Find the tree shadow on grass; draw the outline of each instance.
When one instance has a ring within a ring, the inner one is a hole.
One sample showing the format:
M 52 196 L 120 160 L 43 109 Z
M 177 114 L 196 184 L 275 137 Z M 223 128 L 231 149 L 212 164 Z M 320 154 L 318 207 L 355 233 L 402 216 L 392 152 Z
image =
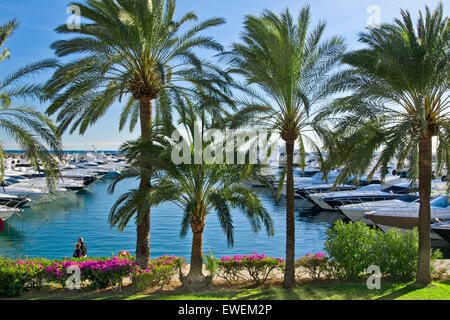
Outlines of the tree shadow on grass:
M 393 300 L 398 298 L 415 291 L 421 290 L 422 288 L 417 286 L 413 284 L 410 284 L 400 289 L 394 291 L 386 295 L 380 297 L 375 300 Z
M 262 291 L 244 295 L 239 299 L 251 300 L 255 299 L 256 300 L 262 299 L 267 300 L 355 300 L 353 299 L 361 300 L 370 299 L 370 297 L 373 293 L 368 291 L 363 286 L 356 284 L 345 284 L 343 285 L 327 285 L 323 286 L 319 285 L 315 285 L 299 286 L 294 289 L 287 289 L 277 288 L 275 289 Z

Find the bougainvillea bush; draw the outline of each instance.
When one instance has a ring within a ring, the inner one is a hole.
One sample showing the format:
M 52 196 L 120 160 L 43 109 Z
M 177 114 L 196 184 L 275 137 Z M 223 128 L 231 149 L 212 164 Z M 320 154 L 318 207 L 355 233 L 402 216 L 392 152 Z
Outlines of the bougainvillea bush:
M 124 258 L 117 257 L 109 258 L 75 258 L 63 260 L 31 259 L 27 259 L 17 260 L 0 257 L 0 295 L 19 295 L 26 289 L 34 287 L 40 287 L 43 283 L 52 284 L 56 284 L 66 287 L 69 278 L 74 275 L 75 269 L 78 269 L 80 277 L 80 282 L 87 282 L 91 288 L 98 289 L 114 286 L 121 282 L 124 278 L 131 277 L 138 279 L 152 278 L 152 281 L 148 281 L 144 283 L 166 283 L 171 280 L 176 271 L 182 266 L 184 259 L 175 257 L 164 256 L 151 261 L 149 268 L 145 270 L 140 269 L 136 264 L 134 257 Z
M 78 267 L 80 271 L 81 281 L 89 281 L 91 287 L 97 289 L 102 289 L 107 287 L 110 285 L 116 285 L 124 278 L 130 276 L 136 268 L 136 265 L 134 261 L 130 259 L 114 257 L 114 258 L 105 260 L 89 259 L 82 261 L 71 260 L 63 261 L 54 261 L 46 270 L 49 281 L 58 283 L 64 287 L 68 279 L 73 272 L 68 272 L 70 267 Z
M 272 277 L 273 271 L 277 270 L 284 271 L 285 262 L 284 259 L 268 257 L 263 254 L 259 254 L 256 252 L 252 255 L 244 255 L 224 256 L 219 260 L 218 265 L 219 271 L 218 275 L 230 283 L 236 283 L 240 280 L 251 281 L 254 285 L 258 285 L 262 284 Z
M 152 261 L 147 269 L 141 269 L 140 267 L 136 267 L 134 277 L 135 275 L 135 283 L 139 289 L 143 289 L 151 287 L 160 286 L 161 289 L 170 282 L 176 274 L 180 272 L 185 260 L 184 258 L 176 257 L 166 255 Z
M 327 277 L 326 278 L 330 277 L 330 268 L 329 264 L 328 259 L 323 252 L 318 252 L 313 255 L 309 254 L 309 253 L 302 257 L 296 260 L 296 267 L 301 267 L 312 279 L 317 280 L 323 277 Z

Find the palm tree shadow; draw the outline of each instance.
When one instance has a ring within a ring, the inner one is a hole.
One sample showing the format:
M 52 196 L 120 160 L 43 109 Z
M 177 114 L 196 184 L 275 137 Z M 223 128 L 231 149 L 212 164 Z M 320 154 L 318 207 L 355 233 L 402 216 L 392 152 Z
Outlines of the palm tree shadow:
M 421 289 L 421 288 L 414 285 L 414 284 L 410 284 L 405 287 L 401 289 L 397 290 L 386 295 L 380 297 L 374 300 L 393 300 L 400 297 L 405 295 L 411 292 L 413 292 Z

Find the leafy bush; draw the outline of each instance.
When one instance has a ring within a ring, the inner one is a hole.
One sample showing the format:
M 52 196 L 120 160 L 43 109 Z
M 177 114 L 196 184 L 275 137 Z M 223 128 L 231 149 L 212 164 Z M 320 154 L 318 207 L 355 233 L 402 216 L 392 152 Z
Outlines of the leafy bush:
M 296 267 L 302 267 L 308 274 L 312 279 L 317 280 L 323 277 L 329 277 L 330 273 L 330 268 L 329 264 L 328 259 L 321 251 L 313 255 L 307 254 L 303 257 L 296 260 Z
M 356 281 L 362 278 L 367 267 L 374 264 L 373 253 L 373 249 L 375 245 L 377 231 L 370 228 L 362 222 L 345 224 L 339 220 L 332 228 L 328 230 L 328 235 L 325 244 L 325 248 L 330 258 L 330 265 L 332 268 L 332 272 L 335 277 L 341 280 L 350 281 Z
M 387 232 L 381 230 L 373 229 L 361 222 L 344 224 L 342 221 L 338 221 L 329 231 L 325 244 L 325 248 L 329 255 L 329 261 L 334 276 L 340 280 L 351 281 L 357 281 L 367 276 L 366 269 L 371 265 L 375 265 L 379 267 L 383 276 L 395 281 L 410 281 L 414 279 L 417 270 L 418 252 L 418 234 L 417 229 L 410 230 L 404 233 L 397 229 L 392 229 Z M 430 251 L 433 266 L 436 259 L 442 256 L 440 251 Z
M 210 275 L 210 279 L 212 280 L 217 273 L 217 272 L 219 268 L 219 261 L 216 259 L 211 250 L 210 249 L 210 254 L 206 256 L 205 257 L 205 266 Z
M 152 260 L 148 268 L 144 270 L 137 267 L 135 273 L 135 277 L 134 281 L 139 289 L 144 289 L 150 287 L 161 286 L 161 289 L 172 280 L 176 273 L 180 271 L 184 262 L 184 258 L 175 257 L 166 255 L 158 258 L 159 259 Z
M 0 257 L 0 295 L 10 296 L 15 295 L 20 295 L 26 288 L 37 287 L 41 287 L 42 283 L 45 278 L 45 269 L 49 262 L 45 259 L 23 260 L 14 260 Z
M 267 257 L 254 252 L 254 255 L 236 255 L 231 257 L 229 256 L 225 256 L 221 258 L 218 264 L 219 265 L 220 277 L 226 280 L 230 283 L 236 282 L 239 280 L 251 281 L 253 284 L 258 285 L 262 284 L 270 278 L 274 270 L 283 270 L 285 264 L 284 259 Z
M 408 281 L 414 279 L 417 268 L 418 250 L 418 232 L 410 231 L 403 233 L 397 229 L 391 229 L 385 233 L 381 231 L 377 232 L 377 238 L 376 245 L 373 249 L 373 256 L 374 264 L 380 267 L 382 274 L 386 277 L 396 281 L 401 280 Z

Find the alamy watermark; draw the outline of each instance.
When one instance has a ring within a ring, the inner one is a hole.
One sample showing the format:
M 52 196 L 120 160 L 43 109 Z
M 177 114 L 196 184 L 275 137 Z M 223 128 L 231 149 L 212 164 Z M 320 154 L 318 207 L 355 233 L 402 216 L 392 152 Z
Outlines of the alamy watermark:
M 81 289 L 81 271 L 79 266 L 75 265 L 72 265 L 67 268 L 67 274 L 71 274 L 69 278 L 67 279 L 66 284 L 68 289 L 70 290 L 77 289 Z
M 268 164 L 269 158 L 278 160 L 280 147 L 278 144 L 280 140 L 278 133 L 263 129 L 250 130 L 246 131 L 229 129 L 222 131 L 215 129 L 201 130 L 201 125 L 195 121 L 193 137 L 188 138 L 184 136 L 177 130 L 172 133 L 171 138 L 175 143 L 172 149 L 171 156 L 173 163 L 177 164 L 200 164 L 204 163 L 225 164 Z
M 67 8 L 66 12 L 70 15 L 66 21 L 66 25 L 69 30 L 80 29 L 81 27 L 81 10 L 79 6 L 75 5 L 72 5 Z
M 381 27 L 381 9 L 379 6 L 375 5 L 371 5 L 367 8 L 366 12 L 369 16 L 366 21 L 366 24 L 367 28 L 372 29 L 377 29 Z
M 366 272 L 369 274 L 373 274 L 371 275 L 370 275 L 366 282 L 367 288 L 370 290 L 377 289 L 381 289 L 381 274 L 380 267 L 376 265 L 371 265 L 367 268 Z

